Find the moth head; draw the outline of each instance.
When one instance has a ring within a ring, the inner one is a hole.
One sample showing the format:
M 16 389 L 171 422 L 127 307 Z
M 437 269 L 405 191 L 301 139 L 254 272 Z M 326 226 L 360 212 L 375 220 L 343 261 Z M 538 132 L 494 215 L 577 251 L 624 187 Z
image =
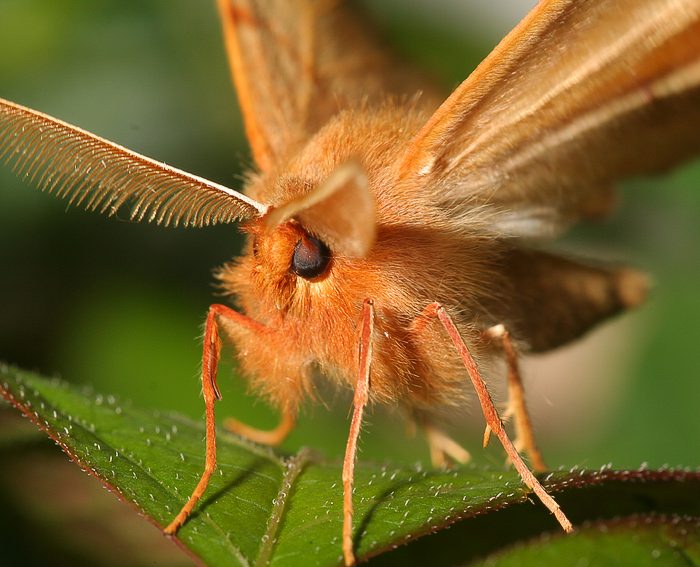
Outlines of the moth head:
M 356 258 L 363 258 L 369 254 L 374 243 L 376 232 L 375 205 L 364 170 L 356 161 L 350 161 L 335 169 L 325 180 L 301 194 L 276 207 L 271 206 L 265 213 L 247 226 L 250 234 L 249 265 L 252 269 L 252 291 L 272 302 L 280 309 L 290 305 L 295 299 L 322 292 L 320 285 L 331 277 L 336 266 L 346 264 Z

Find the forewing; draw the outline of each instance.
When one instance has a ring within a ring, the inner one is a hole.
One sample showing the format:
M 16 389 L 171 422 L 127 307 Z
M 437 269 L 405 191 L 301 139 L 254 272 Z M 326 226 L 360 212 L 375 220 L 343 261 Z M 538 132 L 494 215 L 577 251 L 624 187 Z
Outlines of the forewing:
M 458 89 L 449 97 L 411 143 L 402 166 L 402 176 L 423 178 L 424 186 L 434 188 L 436 202 L 453 209 L 457 219 L 475 207 L 495 206 L 494 231 L 533 236 L 547 236 L 576 218 L 604 212 L 611 201 L 610 187 L 621 178 L 664 171 L 695 153 L 700 147 L 700 2 L 696 0 L 552 0 L 540 2 Z
M 414 95 L 420 88 L 420 77 L 395 64 L 395 60 L 378 40 L 368 22 L 340 0 L 219 0 L 218 4 L 232 73 L 244 119 L 246 131 L 256 163 L 263 170 L 267 169 L 281 156 L 307 138 L 339 111 L 352 105 L 365 104 L 389 94 Z
M 200 226 L 256 217 L 266 212 L 266 207 L 243 194 L 148 158 L 57 119 L 0 98 L 0 160 L 9 163 L 18 175 L 47 191 L 69 200 L 69 204 L 82 205 L 89 209 L 114 214 L 124 204 L 131 203 L 131 219 L 139 221 L 144 220 L 166 225 Z

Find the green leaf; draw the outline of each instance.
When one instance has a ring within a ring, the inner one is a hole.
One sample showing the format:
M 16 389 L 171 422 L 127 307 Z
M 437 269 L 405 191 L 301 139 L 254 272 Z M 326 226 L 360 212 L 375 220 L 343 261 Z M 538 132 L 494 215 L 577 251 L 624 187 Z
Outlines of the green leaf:
M 429 562 L 434 565 L 481 560 L 508 547 L 538 557 L 536 549 L 522 544 L 544 533 L 554 533 L 563 557 L 576 557 L 578 541 L 588 529 L 573 538 L 559 538 L 556 524 L 538 502 L 534 506 L 514 473 L 468 466 L 449 471 L 410 469 L 360 463 L 356 475 L 355 512 L 355 545 L 359 558 L 377 557 L 374 562 L 392 564 Z M 293 456 L 283 456 L 221 431 L 218 437 L 218 469 L 200 505 L 177 535 L 183 546 L 204 563 L 212 565 L 338 565 L 341 561 L 342 491 L 340 463 L 326 463 L 307 449 Z M 165 526 L 179 510 L 198 481 L 204 462 L 203 425 L 175 415 L 141 411 L 117 400 L 5 366 L 0 366 L 0 386 L 3 396 L 55 440 L 74 461 L 159 526 Z M 685 471 L 581 471 L 552 473 L 544 479 L 574 522 L 635 514 L 681 514 L 700 516 L 700 473 Z M 619 536 L 638 548 L 624 529 Z M 385 552 L 416 539 L 391 554 Z
M 691 565 L 700 565 L 700 525 L 697 518 L 652 515 L 628 518 L 616 521 L 604 521 L 586 525 L 571 536 L 547 536 L 492 556 L 475 564 L 485 567 L 520 567 L 563 564 L 575 557 L 578 564 L 592 567 L 627 565 L 637 567 L 687 567 Z

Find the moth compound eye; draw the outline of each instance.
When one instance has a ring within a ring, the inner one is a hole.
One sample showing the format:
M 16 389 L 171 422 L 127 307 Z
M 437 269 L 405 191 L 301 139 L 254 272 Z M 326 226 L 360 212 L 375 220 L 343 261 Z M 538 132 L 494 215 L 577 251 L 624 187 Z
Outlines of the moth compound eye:
M 328 247 L 321 241 L 309 235 L 304 235 L 297 243 L 295 247 L 292 260 L 291 269 L 296 275 L 306 279 L 312 279 L 321 276 L 326 270 L 330 262 L 331 257 L 331 253 Z

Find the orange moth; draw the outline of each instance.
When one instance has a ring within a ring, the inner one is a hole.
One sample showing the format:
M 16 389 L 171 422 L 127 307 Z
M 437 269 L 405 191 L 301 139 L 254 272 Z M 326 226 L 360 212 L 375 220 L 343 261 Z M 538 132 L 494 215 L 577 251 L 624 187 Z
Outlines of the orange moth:
M 407 418 L 424 429 L 434 463 L 466 460 L 466 452 L 440 430 L 439 412 L 464 403 L 466 384 L 473 384 L 490 432 L 498 438 L 519 474 L 568 532 L 572 525 L 521 458 L 524 449 L 536 471 L 546 468 L 533 438 L 518 372 L 518 351 L 548 351 L 575 339 L 599 322 L 644 300 L 645 277 L 631 269 L 594 266 L 544 252 L 532 243 L 552 238 L 577 221 L 606 214 L 613 201 L 613 184 L 621 178 L 666 170 L 700 149 L 700 4 L 695 0 L 543 0 L 446 100 L 383 47 L 362 17 L 338 0 L 218 0 L 227 51 L 256 167 L 239 192 L 150 159 L 36 111 L 0 99 L 0 158 L 35 185 L 85 207 L 112 214 L 129 204 L 133 219 L 192 226 L 237 221 L 249 237 L 244 255 L 219 269 L 218 278 L 237 308 L 213 304 L 206 319 L 201 381 L 206 408 L 206 466 L 202 479 L 166 531 L 174 534 L 198 503 L 216 466 L 214 407 L 217 397 L 216 372 L 221 340 L 232 343 L 248 380 L 280 410 L 280 426 L 263 432 L 230 419 L 226 426 L 262 443 L 278 444 L 293 427 L 299 404 L 310 391 L 316 373 L 355 391 L 343 474 L 344 510 L 343 551 L 346 564 L 354 564 L 352 510 L 353 470 L 363 411 L 368 403 L 399 402 Z M 483 368 L 494 358 L 505 359 L 516 442 L 510 440 L 485 386 Z

